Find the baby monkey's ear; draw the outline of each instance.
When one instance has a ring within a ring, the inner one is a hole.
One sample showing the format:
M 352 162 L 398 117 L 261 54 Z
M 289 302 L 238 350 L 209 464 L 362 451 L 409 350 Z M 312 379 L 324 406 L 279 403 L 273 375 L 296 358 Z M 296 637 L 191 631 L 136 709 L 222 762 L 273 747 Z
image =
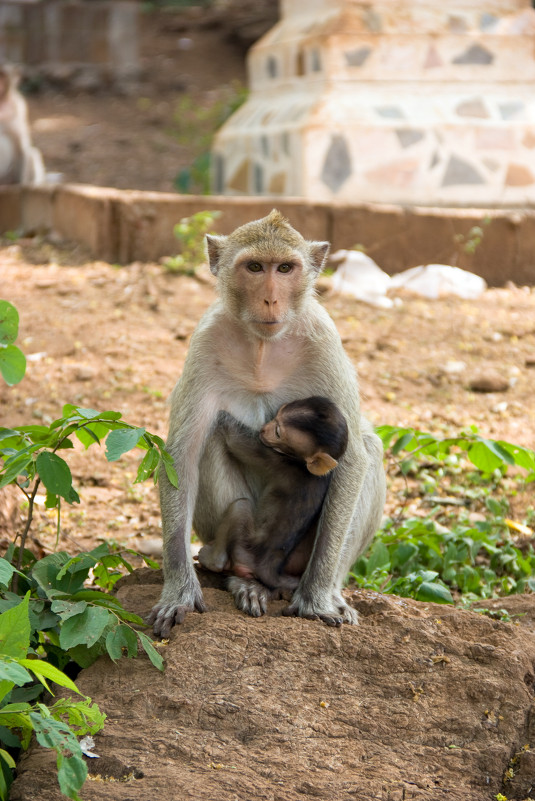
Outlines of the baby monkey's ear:
M 325 475 L 331 471 L 337 466 L 338 462 L 328 454 L 324 452 L 319 451 L 306 459 L 306 464 L 308 471 L 315 475 L 320 476 Z

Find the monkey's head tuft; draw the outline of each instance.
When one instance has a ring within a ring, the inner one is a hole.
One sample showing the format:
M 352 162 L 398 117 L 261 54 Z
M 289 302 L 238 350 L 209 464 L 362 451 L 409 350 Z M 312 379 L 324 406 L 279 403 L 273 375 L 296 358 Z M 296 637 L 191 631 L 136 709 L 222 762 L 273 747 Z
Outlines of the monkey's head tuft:
M 286 217 L 278 209 L 274 209 L 266 217 L 246 223 L 227 236 L 206 235 L 206 242 L 210 269 L 214 275 L 218 275 L 222 269 L 230 269 L 239 255 L 249 254 L 262 261 L 280 262 L 289 261 L 298 256 L 307 262 L 315 276 L 322 268 L 329 250 L 329 242 L 309 242 L 297 231 L 293 228 Z

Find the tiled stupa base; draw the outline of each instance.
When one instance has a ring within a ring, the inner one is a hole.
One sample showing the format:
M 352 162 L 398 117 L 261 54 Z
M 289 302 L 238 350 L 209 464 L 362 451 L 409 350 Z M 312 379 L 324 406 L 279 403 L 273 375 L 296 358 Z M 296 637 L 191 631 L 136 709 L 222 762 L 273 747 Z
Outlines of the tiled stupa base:
M 284 0 L 282 21 L 253 48 L 250 55 L 251 96 L 218 133 L 214 147 L 213 189 L 220 194 L 295 195 L 320 200 L 479 205 L 523 204 L 535 201 L 535 15 L 528 0 L 504 0 L 488 4 L 486 0 L 440 4 L 434 2 L 389 0 L 373 4 L 352 0 Z

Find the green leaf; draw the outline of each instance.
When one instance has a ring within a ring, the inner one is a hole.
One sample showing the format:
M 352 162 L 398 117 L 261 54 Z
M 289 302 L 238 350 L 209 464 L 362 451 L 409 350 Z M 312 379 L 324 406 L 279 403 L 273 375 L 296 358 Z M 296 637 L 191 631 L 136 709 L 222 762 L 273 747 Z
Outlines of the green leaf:
M 0 371 L 6 383 L 11 386 L 20 382 L 24 376 L 26 371 L 26 357 L 18 347 L 14 345 L 9 345 L 6 347 L 0 347 Z
M 64 621 L 83 612 L 87 607 L 87 603 L 83 601 L 74 602 L 70 601 L 56 600 L 52 602 L 51 607 L 52 611 L 58 615 Z
M 120 619 L 131 623 L 135 625 L 142 626 L 147 625 L 143 618 L 135 614 L 123 609 L 117 609 L 117 615 Z
M 122 655 L 122 648 L 126 649 L 127 657 L 136 657 L 138 650 L 136 634 L 128 625 L 120 624 L 117 628 L 109 632 L 106 638 L 106 649 L 111 659 L 116 662 Z
M 84 425 L 76 431 L 76 436 L 82 443 L 86 449 L 91 445 L 95 443 L 100 444 L 101 441 L 110 430 L 110 424 L 98 423 L 94 423 L 88 423 Z
M 142 646 L 153 665 L 162 671 L 164 667 L 163 658 L 156 649 L 153 644 L 151 639 L 148 636 L 141 632 L 136 632 L 139 638 Z
M 155 470 L 159 462 L 160 457 L 158 451 L 155 447 L 151 447 L 145 455 L 138 468 L 136 479 L 134 483 L 139 483 L 147 479 Z
M 513 456 L 509 452 L 509 451 L 502 447 L 499 442 L 492 440 L 484 439 L 480 439 L 490 451 L 498 458 L 502 461 L 510 465 L 515 464 L 515 460 Z
M 12 770 L 16 767 L 13 759 L 8 752 L 3 749 L 0 749 L 0 798 L 5 801 L 9 798 L 10 788 L 13 781 L 13 775 Z
M 106 440 L 106 457 L 108 461 L 116 461 L 125 453 L 137 446 L 140 440 L 146 433 L 145 428 L 136 428 L 132 429 L 118 429 L 111 431 Z
M 29 591 L 20 603 L 0 615 L 0 654 L 17 658 L 21 658 L 25 657 L 30 645 L 29 595 Z
M 78 407 L 71 404 L 68 404 L 63 407 L 64 420 L 75 418 L 85 420 L 91 420 L 96 418 L 115 421 L 121 419 L 122 416 L 120 412 L 112 411 L 98 412 L 100 411 L 89 408 Z
M 58 760 L 58 782 L 62 793 L 75 801 L 79 798 L 78 792 L 83 786 L 87 777 L 87 767 L 82 757 L 75 755 L 67 757 L 61 756 Z
M 414 544 L 409 542 L 405 542 L 399 544 L 392 553 L 392 567 L 402 567 L 418 553 L 418 547 Z
M 167 451 L 161 451 L 161 457 L 166 473 L 167 477 L 169 481 L 174 487 L 178 488 L 178 481 L 179 481 L 172 457 L 170 455 Z
M 32 680 L 31 676 L 25 668 L 17 661 L 5 660 L 5 656 L 0 659 L 0 681 L 7 681 L 20 686 Z
M 90 648 L 83 645 L 78 645 L 68 649 L 68 653 L 71 659 L 77 663 L 80 667 L 85 668 L 89 667 L 102 655 L 103 651 L 102 643 L 98 642 Z
M 485 440 L 479 440 L 469 447 L 468 452 L 468 457 L 476 467 L 485 473 L 490 473 L 494 470 L 501 467 L 504 461 L 500 456 L 495 453 L 494 449 L 490 448 Z
M 4 715 L 16 714 L 21 713 L 29 713 L 33 708 L 30 703 L 23 702 L 18 703 L 9 703 L 1 708 L 0 713 L 2 716 L 2 720 L 4 720 Z
M 77 494 L 72 485 L 72 477 L 70 469 L 66 462 L 56 454 L 48 451 L 43 451 L 37 456 L 36 465 L 37 469 L 43 483 L 48 491 L 53 494 L 61 496 L 70 503 L 77 502 L 81 502 Z
M 30 718 L 34 726 L 35 734 L 40 745 L 47 748 L 54 748 L 61 752 L 63 750 L 75 753 L 80 753 L 80 746 L 74 734 L 64 722 L 56 720 L 52 718 L 50 712 L 44 704 L 36 704 L 37 710 L 30 712 Z
M 8 764 L 9 768 L 14 769 L 16 769 L 16 765 L 15 761 L 11 755 L 6 751 L 4 749 L 0 749 L 0 757 Z
M 406 446 L 414 440 L 414 435 L 412 432 L 408 432 L 399 438 L 394 444 L 392 448 L 392 452 L 394 455 L 398 454 L 400 450 L 406 449 Z
M 15 568 L 8 561 L 3 558 L 0 558 L 0 583 L 7 588 L 9 584 L 15 571 Z
M 4 472 L 0 481 L 0 488 L 2 488 L 13 482 L 19 475 L 23 475 L 29 470 L 29 466 L 33 461 L 30 449 L 27 449 L 14 459 L 7 459 L 4 465 L 5 472 Z
M 122 605 L 119 599 L 112 595 L 107 594 L 99 590 L 85 590 L 85 589 L 73 594 L 72 599 L 77 601 L 82 600 L 105 607 L 113 609 L 122 609 Z
M 11 748 L 20 748 L 20 740 L 11 730 L 4 726 L 0 725 L 0 742 L 7 746 Z
M 19 323 L 19 315 L 15 306 L 8 301 L 4 300 L 0 300 L 0 346 L 6 346 L 12 344 L 16 341 L 18 333 Z
M 87 768 L 83 760 L 80 746 L 75 736 L 66 723 L 33 711 L 30 715 L 38 743 L 44 747 L 55 749 L 57 756 L 58 780 L 62 792 L 69 798 L 75 801 L 79 799 L 78 792 L 83 785 L 87 776 Z M 41 709 L 45 708 L 39 705 Z
M 371 575 L 377 569 L 390 569 L 390 558 L 388 550 L 385 544 L 381 540 L 377 540 L 372 547 L 368 561 L 366 572 L 367 575 Z
M 107 625 L 115 620 L 115 616 L 105 608 L 98 607 L 96 608 L 88 608 L 81 614 L 71 617 L 62 624 L 60 635 L 60 645 L 65 651 L 78 645 L 83 645 L 89 648 L 97 643 L 104 631 Z
M 513 457 L 515 464 L 516 464 L 531 472 L 535 472 L 535 451 L 521 446 L 515 445 L 511 443 L 500 441 L 498 444 L 504 449 Z
M 50 442 L 51 438 L 55 439 L 55 435 L 53 435 L 48 426 L 40 425 L 29 425 L 25 426 L 20 426 L 17 431 L 29 437 L 33 443 L 37 443 L 41 444 Z
M 22 659 L 18 661 L 22 666 L 32 671 L 43 684 L 49 689 L 47 685 L 43 680 L 45 678 L 50 680 L 61 686 L 65 687 L 79 694 L 80 692 L 73 681 L 61 671 L 53 665 L 41 659 Z
M 449 604 L 453 603 L 453 598 L 448 588 L 435 582 L 428 582 L 424 581 L 420 586 L 415 596 L 417 600 L 425 602 L 432 602 L 436 603 Z
M 78 557 L 80 564 L 74 563 L 66 573 L 61 572 L 67 563 L 72 562 L 67 552 L 59 551 L 43 558 L 34 565 L 31 573 L 32 577 L 39 585 L 49 598 L 58 597 L 64 593 L 70 594 L 75 593 L 82 589 L 93 562 L 87 559 L 82 562 L 82 557 Z M 86 600 L 76 598 L 73 600 Z M 61 573 L 62 577 L 58 578 Z

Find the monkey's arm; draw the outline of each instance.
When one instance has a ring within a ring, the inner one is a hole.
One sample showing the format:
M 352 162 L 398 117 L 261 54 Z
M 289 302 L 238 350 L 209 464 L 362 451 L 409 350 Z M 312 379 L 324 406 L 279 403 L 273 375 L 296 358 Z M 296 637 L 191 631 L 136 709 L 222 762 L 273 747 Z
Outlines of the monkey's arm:
M 168 637 L 174 623 L 181 623 L 188 611 L 206 611 L 200 586 L 194 570 L 190 547 L 190 537 L 199 481 L 199 463 L 206 440 L 216 416 L 219 403 L 216 397 L 205 389 L 208 383 L 204 374 L 195 369 L 195 362 L 201 349 L 193 343 L 181 378 L 172 394 L 169 435 L 166 446 L 173 459 L 179 482 L 178 490 L 172 486 L 163 470 L 160 475 L 159 485 L 163 533 L 163 556 L 165 583 L 160 599 L 152 611 L 149 619 L 157 636 Z
M 219 411 L 216 422 L 216 430 L 220 432 L 224 439 L 227 448 L 234 457 L 247 466 L 266 467 L 272 463 L 278 461 L 277 456 L 273 450 L 262 443 L 257 432 L 237 420 L 229 413 L 225 411 Z
M 312 554 L 298 587 L 285 613 L 314 618 L 320 618 L 330 625 L 339 625 L 343 622 L 357 623 L 357 613 L 342 598 L 341 589 L 350 567 L 367 546 L 380 523 L 385 499 L 386 485 L 382 460 L 382 449 L 380 441 L 367 421 L 361 416 L 358 399 L 358 384 L 352 368 L 338 339 L 322 343 L 322 351 L 329 354 L 329 364 L 323 358 L 324 376 L 331 382 L 317 388 L 320 394 L 325 394 L 338 404 L 345 414 L 350 431 L 348 448 L 333 475 L 324 503 Z M 332 371 L 338 371 L 338 381 Z

